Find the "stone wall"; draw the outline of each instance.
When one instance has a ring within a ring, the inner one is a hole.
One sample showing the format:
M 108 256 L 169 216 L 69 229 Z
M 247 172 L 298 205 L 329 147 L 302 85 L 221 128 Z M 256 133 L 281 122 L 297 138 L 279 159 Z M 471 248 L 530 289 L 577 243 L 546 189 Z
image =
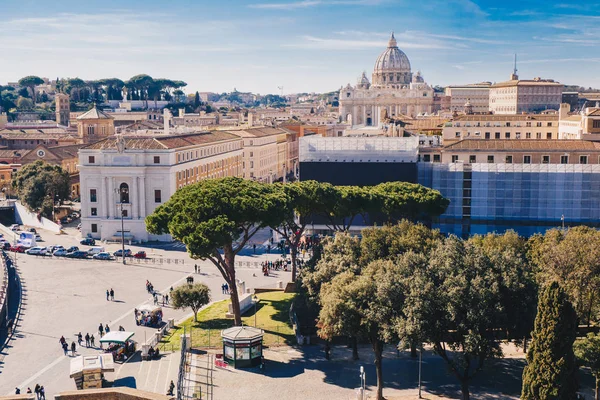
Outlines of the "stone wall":
M 113 388 L 93 389 L 64 392 L 55 396 L 54 400 L 170 400 L 175 397 L 142 391 L 135 389 L 123 387 Z

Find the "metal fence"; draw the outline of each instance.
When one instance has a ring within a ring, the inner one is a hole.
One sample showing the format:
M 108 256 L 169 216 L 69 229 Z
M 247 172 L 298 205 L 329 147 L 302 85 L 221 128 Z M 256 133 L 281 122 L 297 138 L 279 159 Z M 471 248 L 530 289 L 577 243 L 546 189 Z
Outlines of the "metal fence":
M 185 328 L 184 330 L 184 334 L 181 340 L 181 353 L 179 366 L 177 386 L 177 400 L 182 400 L 187 399 L 186 393 L 184 385 L 184 380 L 186 372 L 186 359 L 187 337 L 185 334 Z

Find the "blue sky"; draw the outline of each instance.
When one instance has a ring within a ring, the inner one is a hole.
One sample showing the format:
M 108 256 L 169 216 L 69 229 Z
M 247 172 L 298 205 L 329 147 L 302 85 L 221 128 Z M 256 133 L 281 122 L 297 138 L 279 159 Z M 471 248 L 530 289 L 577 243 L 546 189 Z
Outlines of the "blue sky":
M 0 0 L 0 84 L 31 74 L 53 78 L 78 76 L 83 79 L 114 77 L 125 79 L 139 73 L 187 81 L 187 91 L 251 91 L 261 93 L 279 93 L 278 86 L 283 86 L 285 93 L 335 90 L 349 82 L 354 83 L 363 70 L 370 76 L 375 59 L 385 48 L 390 32 L 394 31 L 400 48 L 408 55 L 414 72 L 420 70 L 428 83 L 443 85 L 506 80 L 511 72 L 513 54 L 518 53 L 520 78 L 545 77 L 569 84 L 600 87 L 600 3 L 591 0 L 587 2 L 542 1 L 410 0 L 200 0 L 58 1 Z

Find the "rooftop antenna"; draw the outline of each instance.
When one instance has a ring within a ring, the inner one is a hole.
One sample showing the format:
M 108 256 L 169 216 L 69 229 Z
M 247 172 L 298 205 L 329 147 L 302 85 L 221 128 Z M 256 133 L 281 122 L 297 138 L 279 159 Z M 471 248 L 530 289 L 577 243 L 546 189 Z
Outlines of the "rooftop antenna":
M 517 55 L 515 52 L 514 57 L 514 67 L 513 72 L 511 75 L 510 79 L 513 80 L 518 80 L 517 69 Z

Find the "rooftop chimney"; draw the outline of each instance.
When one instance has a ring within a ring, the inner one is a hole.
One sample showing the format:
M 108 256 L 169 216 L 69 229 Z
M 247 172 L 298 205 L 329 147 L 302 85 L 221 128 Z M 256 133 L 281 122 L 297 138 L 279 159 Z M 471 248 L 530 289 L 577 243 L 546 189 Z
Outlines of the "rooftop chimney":
M 164 133 L 167 135 L 171 134 L 170 133 L 170 129 L 171 113 L 169 109 L 168 108 L 164 108 L 163 112 L 164 126 Z

